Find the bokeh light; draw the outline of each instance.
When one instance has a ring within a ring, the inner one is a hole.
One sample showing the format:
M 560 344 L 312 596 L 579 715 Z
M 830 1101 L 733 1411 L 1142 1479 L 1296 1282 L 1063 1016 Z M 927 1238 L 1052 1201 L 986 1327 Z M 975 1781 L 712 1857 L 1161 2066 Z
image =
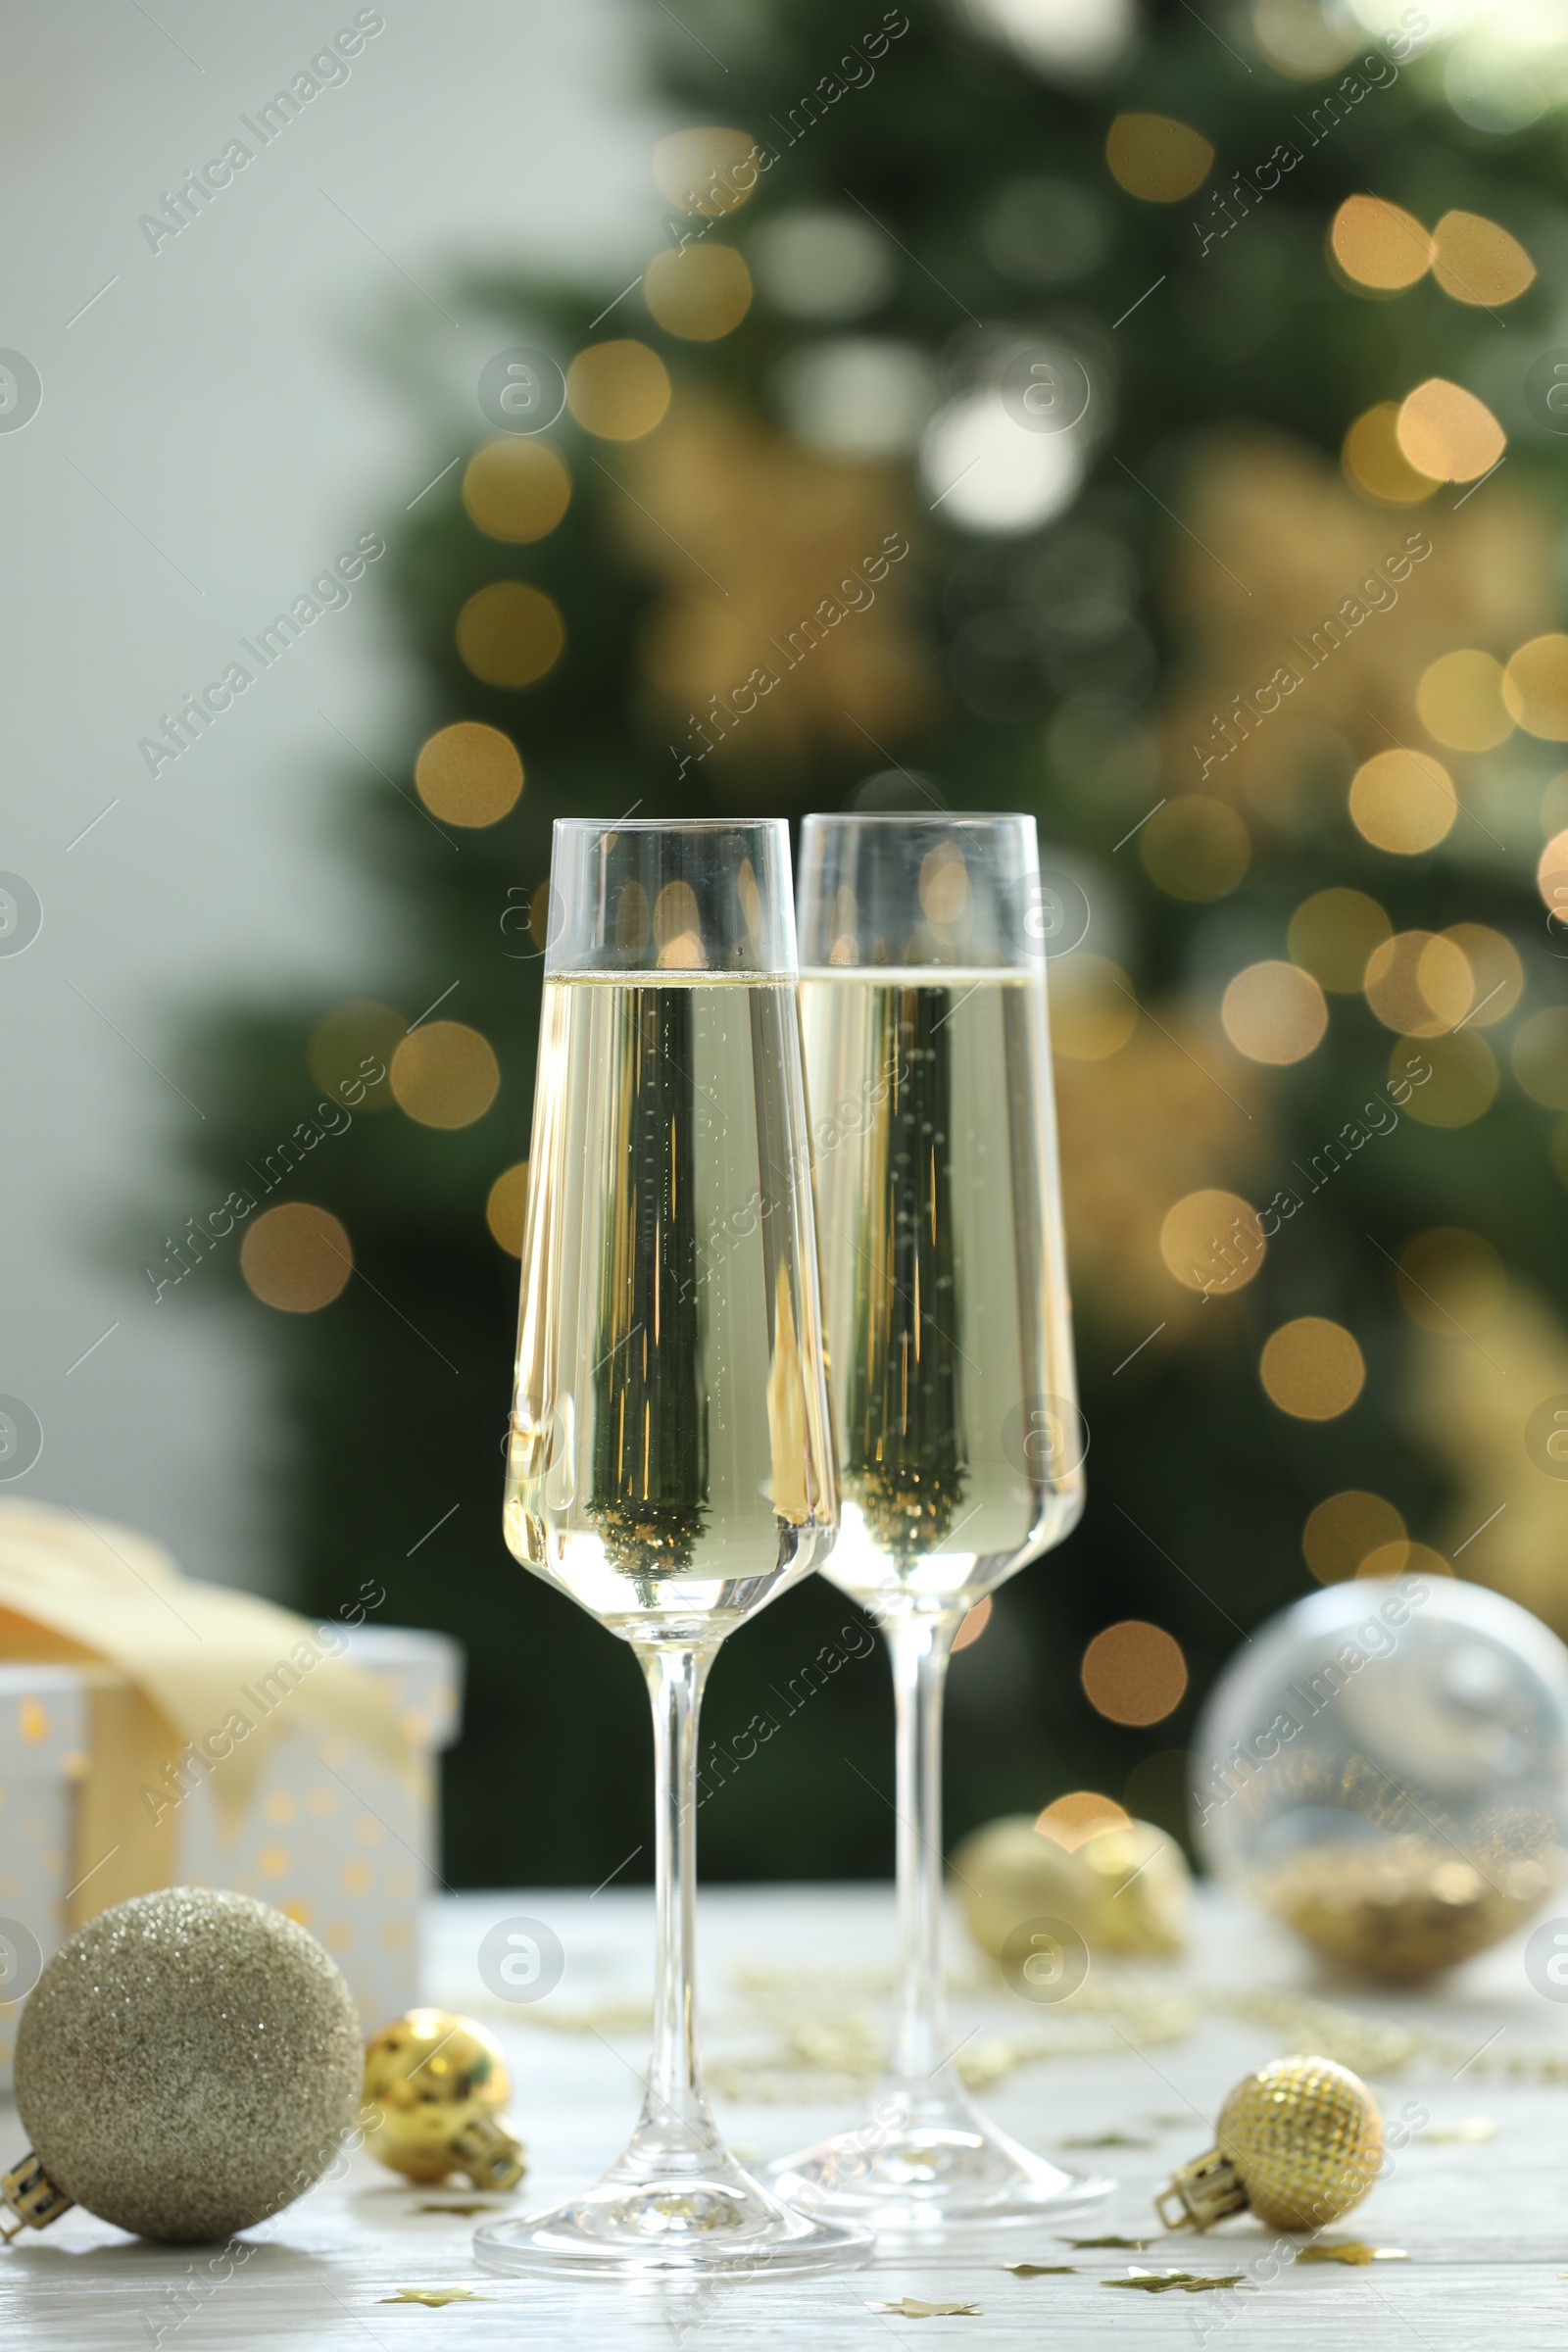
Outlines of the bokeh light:
M 348 1233 L 338 1218 L 318 1205 L 301 1201 L 280 1204 L 260 1214 L 247 1228 L 240 1249 L 242 1276 L 257 1298 L 277 1310 L 294 1313 L 312 1313 L 330 1303 L 344 1289 L 353 1271 L 353 1251 Z
M 1525 978 L 1522 961 L 1511 941 L 1492 927 L 1466 921 L 1448 927 L 1443 935 L 1457 946 L 1468 961 L 1473 977 L 1472 1007 L 1465 1018 L 1466 1029 L 1492 1026 L 1506 1017 L 1514 1008 L 1523 993 Z
M 952 521 L 974 530 L 1011 536 L 1030 530 L 1066 509 L 1076 494 L 1083 476 L 1083 458 L 1073 432 L 1039 433 L 1027 430 L 1012 417 L 998 391 L 988 390 L 963 395 L 934 416 L 921 442 L 922 470 L 935 506 Z
M 1435 740 L 1452 749 L 1474 752 L 1494 748 L 1513 731 L 1514 721 L 1502 701 L 1503 667 L 1491 654 L 1479 649 L 1459 649 L 1438 658 L 1423 673 L 1417 691 L 1417 706 L 1423 724 Z
M 466 600 L 455 627 L 458 650 L 468 669 L 486 684 L 520 689 L 547 674 L 559 659 L 565 642 L 564 626 L 555 600 L 526 582 L 504 579 L 481 589 Z
M 1549 912 L 1561 922 L 1568 921 L 1568 829 L 1553 834 L 1543 853 L 1537 869 L 1537 880 L 1542 898 Z
M 1441 218 L 1433 233 L 1433 274 L 1446 293 L 1461 303 L 1489 308 L 1513 302 L 1535 281 L 1536 269 L 1524 247 L 1498 224 L 1482 216 L 1453 209 Z
M 1437 479 L 1418 470 L 1408 460 L 1398 438 L 1399 404 L 1385 400 L 1365 412 L 1348 427 L 1342 449 L 1342 468 L 1350 486 L 1377 503 L 1406 507 L 1430 498 L 1438 486 Z
M 567 468 L 554 450 L 537 439 L 518 436 L 500 439 L 476 452 L 464 472 L 462 494 L 465 507 L 474 524 L 488 536 L 510 543 L 530 543 L 550 534 L 564 516 L 572 489 Z
M 643 437 L 661 423 L 669 406 L 672 388 L 662 362 L 651 348 L 636 339 L 617 339 L 587 347 L 572 360 L 566 375 L 566 398 L 571 414 L 580 425 L 600 438 L 628 441 Z
M 1375 949 L 1392 936 L 1392 923 L 1384 907 L 1369 895 L 1350 888 L 1335 887 L 1313 894 L 1297 908 L 1288 931 L 1288 949 L 1293 959 L 1315 978 L 1323 989 L 1342 994 L 1359 994 L 1363 989 L 1367 962 Z
M 1423 1544 L 1406 1540 L 1377 1548 L 1366 1556 L 1354 1572 L 1358 1580 L 1378 1580 L 1406 1575 L 1421 1577 L 1451 1577 L 1454 1572 L 1449 1562 L 1433 1548 Z
M 1474 976 L 1468 959 L 1452 940 L 1421 930 L 1397 933 L 1373 952 L 1366 969 L 1365 994 L 1369 1006 L 1383 1024 L 1406 1037 L 1429 1039 L 1453 1028 L 1466 1014 L 1474 998 Z
M 1396 1574 L 1402 1570 L 1408 1546 L 1404 1522 L 1396 1508 L 1383 1497 L 1367 1491 L 1351 1489 L 1330 1495 L 1312 1509 L 1303 1527 L 1302 1549 L 1307 1565 L 1319 1582 L 1326 1585 L 1355 1577 L 1367 1559 L 1378 1552 L 1397 1552 L 1396 1563 L 1387 1573 Z
M 1472 481 L 1489 472 L 1503 457 L 1507 439 L 1496 417 L 1479 398 L 1446 378 L 1432 377 L 1415 388 L 1401 403 L 1396 430 L 1400 448 L 1413 468 L 1438 480 Z
M 654 149 L 652 166 L 655 184 L 667 202 L 703 219 L 720 219 L 739 208 L 754 191 L 760 172 L 757 141 L 749 133 L 729 126 L 709 125 L 684 128 L 660 140 Z
M 392 1057 L 408 1027 L 407 1019 L 393 1007 L 375 1000 L 355 1000 L 327 1014 L 313 1030 L 307 1048 L 307 1063 L 316 1082 L 353 1111 L 382 1111 L 393 1107 L 389 1071 Z
M 1170 1634 L 1150 1622 L 1133 1619 L 1112 1625 L 1094 1637 L 1084 1652 L 1080 1675 L 1086 1694 L 1097 1711 L 1112 1722 L 1131 1727 L 1147 1726 L 1166 1719 L 1180 1703 L 1188 1688 L 1188 1669 L 1180 1645 Z
M 1415 856 L 1432 849 L 1446 836 L 1456 819 L 1458 804 L 1449 772 L 1435 757 L 1399 747 L 1376 754 L 1356 770 L 1348 790 L 1349 814 L 1358 831 L 1374 846 L 1395 855 Z
M 1410 1092 L 1403 1105 L 1406 1114 L 1422 1124 L 1439 1128 L 1458 1128 L 1472 1123 L 1487 1111 L 1498 1091 L 1499 1075 L 1494 1055 L 1484 1039 L 1468 1028 L 1451 1035 L 1428 1035 L 1418 1048 L 1432 1074 Z M 1390 1059 L 1390 1080 L 1406 1079 L 1417 1041 L 1406 1037 L 1395 1048 Z
M 993 1598 L 988 1594 L 968 1610 L 960 1623 L 952 1644 L 954 1654 L 969 1646 L 983 1635 L 993 1615 Z
M 1268 1249 L 1255 1209 L 1244 1198 L 1222 1189 L 1200 1189 L 1181 1199 L 1168 1210 L 1161 1227 L 1159 1250 L 1169 1272 L 1189 1289 L 1222 1296 L 1243 1288 L 1258 1272 Z
M 1113 119 L 1106 140 L 1106 161 L 1115 179 L 1129 194 L 1148 202 L 1176 203 L 1192 195 L 1204 181 L 1214 161 L 1214 147 L 1199 131 L 1175 119 L 1159 114 L 1122 113 Z
M 1230 894 L 1244 879 L 1251 858 L 1250 837 L 1243 819 L 1229 804 L 1207 795 L 1189 793 L 1170 798 L 1144 825 L 1139 836 L 1143 863 L 1153 882 L 1170 896 L 1196 903 L 1211 902 Z
M 1280 1065 L 1297 1062 L 1312 1052 L 1325 1035 L 1329 1015 L 1323 993 L 1313 975 L 1294 962 L 1264 960 L 1240 971 L 1229 984 L 1222 999 L 1221 1019 L 1227 1035 L 1240 1053 L 1256 1061 Z
M 1095 1791 L 1075 1790 L 1054 1799 L 1042 1810 L 1034 1824 L 1036 1831 L 1070 1852 L 1105 1830 L 1130 1827 L 1130 1817 L 1124 1807 L 1111 1798 Z
M 770 304 L 790 317 L 838 323 L 860 317 L 878 306 L 892 291 L 897 278 L 896 250 L 861 215 L 824 207 L 798 207 L 760 222 L 748 248 L 755 277 Z
M 1536 1012 L 1522 1023 L 1513 1043 L 1512 1064 L 1515 1077 L 1525 1093 L 1544 1107 L 1559 1110 L 1568 1109 L 1568 1006 L 1556 1005 Z
M 1118 964 L 1092 952 L 1078 951 L 1053 965 L 1049 997 L 1053 1051 L 1072 1060 L 1093 1061 L 1104 1059 L 1119 1051 L 1133 1035 L 1140 1015 L 1129 978 Z
M 1365 1364 L 1359 1345 L 1348 1328 L 1328 1318 L 1304 1315 L 1272 1332 L 1261 1352 L 1258 1374 L 1266 1394 L 1278 1408 L 1293 1417 L 1320 1422 L 1339 1417 L 1355 1402 L 1365 1383 Z
M 1507 1298 L 1507 1277 L 1498 1253 L 1485 1238 L 1464 1228 L 1439 1227 L 1418 1235 L 1401 1250 L 1396 1280 L 1396 1295 L 1405 1314 L 1422 1329 L 1446 1338 L 1463 1338 L 1491 1327 L 1501 1313 Z
M 1516 651 L 1507 664 L 1501 694 L 1508 711 L 1525 731 L 1548 741 L 1568 741 L 1568 635 L 1550 632 L 1529 641 Z
M 1316 0 L 1253 0 L 1252 28 L 1259 50 L 1276 70 L 1299 79 L 1316 81 L 1334 73 L 1352 56 L 1362 37 L 1358 25 L 1329 22 Z
M 1331 250 L 1348 277 L 1359 286 L 1380 291 L 1396 291 L 1410 286 L 1424 274 L 1432 262 L 1433 240 L 1419 220 L 1401 208 L 1374 195 L 1357 194 L 1346 199 L 1335 216 L 1329 231 Z
M 500 1086 L 500 1068 L 491 1046 L 479 1032 L 460 1022 L 430 1021 L 410 1032 L 397 1049 L 391 1067 L 391 1087 L 401 1109 L 419 1124 L 440 1129 L 458 1129 L 473 1123 L 490 1108 Z
M 705 242 L 661 250 L 650 262 L 644 275 L 644 296 L 651 315 L 666 331 L 689 341 L 712 341 L 730 332 L 746 315 L 752 300 L 752 282 L 743 258 L 733 247 Z
M 497 1175 L 488 1192 L 485 1210 L 486 1222 L 492 1236 L 502 1250 L 514 1258 L 521 1257 L 527 1188 L 528 1162 L 520 1159 Z
M 421 799 L 434 815 L 450 823 L 467 827 L 486 827 L 511 811 L 523 790 L 523 765 L 514 745 L 504 732 L 477 721 L 459 721 L 435 732 L 419 750 L 414 776 Z

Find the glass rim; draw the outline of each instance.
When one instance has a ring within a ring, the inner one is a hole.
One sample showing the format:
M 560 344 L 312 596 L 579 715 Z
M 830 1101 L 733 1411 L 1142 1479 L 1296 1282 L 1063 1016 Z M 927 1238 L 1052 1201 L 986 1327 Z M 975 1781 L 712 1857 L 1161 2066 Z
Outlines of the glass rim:
M 571 816 L 553 818 L 553 831 L 575 831 L 605 834 L 619 834 L 632 832 L 700 834 L 705 832 L 788 831 L 787 819 L 765 816 L 723 818 L 622 818 L 614 820 Z
M 1006 811 L 882 810 L 810 812 L 803 817 L 802 826 L 866 824 L 909 825 L 914 824 L 942 824 L 979 827 L 1037 822 L 1033 812 L 1024 810 Z

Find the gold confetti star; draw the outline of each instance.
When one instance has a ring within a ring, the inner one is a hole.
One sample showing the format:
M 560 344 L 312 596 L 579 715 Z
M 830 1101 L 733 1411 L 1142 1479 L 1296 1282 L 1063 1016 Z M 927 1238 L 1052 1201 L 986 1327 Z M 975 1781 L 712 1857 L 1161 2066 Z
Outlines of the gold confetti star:
M 898 2301 L 876 2304 L 867 2307 L 875 2312 L 911 2319 L 918 2318 L 961 2316 L 982 2316 L 980 2306 L 971 2302 L 931 2303 L 909 2296 L 906 2296 Z
M 442 2288 L 427 2288 L 406 2287 L 380 2300 L 384 2303 L 403 2303 L 422 2305 L 434 2308 L 465 2300 L 490 2300 L 466 2287 L 453 2286 Z
M 1118 2235 L 1104 2235 L 1085 2238 L 1065 2238 L 1061 2241 L 1077 2250 L 1105 2249 L 1128 2250 L 1146 2250 L 1152 2241 Z
M 1077 2275 L 1075 2266 L 1049 2266 L 1027 2263 L 1015 2263 L 1004 2267 L 1019 2278 L 1031 2278 L 1041 2276 Z
M 1346 2241 L 1333 2244 L 1316 2244 L 1302 2248 L 1296 2258 L 1298 2264 L 1337 2263 L 1348 2266 L 1361 2266 L 1376 2261 L 1408 2259 L 1408 2255 L 1401 2249 L 1372 2246 L 1362 2241 Z
M 1126 2278 L 1102 2279 L 1102 2284 L 1108 2287 L 1139 2290 L 1155 2293 L 1179 2290 L 1192 2293 L 1237 2287 L 1242 2283 L 1243 2274 L 1221 2276 L 1197 2274 L 1181 2271 L 1149 2271 L 1130 2269 Z

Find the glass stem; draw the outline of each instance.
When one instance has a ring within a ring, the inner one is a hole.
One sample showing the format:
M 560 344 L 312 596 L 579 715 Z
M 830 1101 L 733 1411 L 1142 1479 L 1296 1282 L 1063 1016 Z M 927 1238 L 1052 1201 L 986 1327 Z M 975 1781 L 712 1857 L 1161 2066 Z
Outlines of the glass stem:
M 942 1813 L 942 1716 L 948 1659 L 962 1614 L 900 1616 L 885 1623 L 895 1685 L 897 1732 L 897 1869 L 899 1931 L 899 1997 L 893 2080 L 912 2097 L 949 2097 L 952 2087 L 932 2080 L 948 2054 L 941 1958 L 943 1900 Z
M 650 1645 L 636 1649 L 652 1698 L 656 1767 L 656 1946 L 653 2043 L 644 2105 L 632 2147 L 642 2156 L 700 2157 L 720 2145 L 702 2078 L 695 2034 L 696 1818 L 698 1803 L 698 1727 L 701 1696 L 715 1647 Z

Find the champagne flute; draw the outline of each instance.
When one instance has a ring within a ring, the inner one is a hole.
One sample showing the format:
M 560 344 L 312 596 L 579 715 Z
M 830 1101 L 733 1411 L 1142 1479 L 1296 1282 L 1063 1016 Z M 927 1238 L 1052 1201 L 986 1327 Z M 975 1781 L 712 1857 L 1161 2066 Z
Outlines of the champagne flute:
M 787 827 L 780 822 L 597 823 L 572 819 L 554 825 L 550 925 L 523 1250 L 515 1387 L 504 1524 L 514 1555 L 631 1644 L 652 1694 L 656 1747 L 656 1973 L 653 2051 L 642 2113 L 625 2152 L 598 2183 L 538 2217 L 490 2223 L 475 2234 L 477 2258 L 496 2269 L 630 2279 L 833 2271 L 867 2259 L 868 2232 L 794 2212 L 743 2170 L 721 2141 L 703 2083 L 694 2022 L 695 1863 L 699 1701 L 710 1663 L 726 1634 L 809 1571 L 833 1542 L 837 1519 L 802 1074 Z
M 890 1647 L 897 1705 L 897 1856 L 900 1960 L 896 2051 L 867 2126 L 781 2163 L 770 2175 L 782 2194 L 900 2236 L 1083 2214 L 1106 2200 L 1109 2181 L 1075 2179 L 1015 2143 L 981 2116 L 954 2077 L 941 1987 L 941 1713 L 947 1665 L 956 1628 L 975 1602 L 1069 1533 L 1083 1509 L 1084 1479 L 1059 1207 L 1044 956 L 1049 927 L 1032 817 L 851 813 L 806 819 L 801 865 L 802 1013 L 815 1162 L 824 1310 L 837 1411 L 841 1534 L 825 1574 L 876 1616 Z M 1033 1997 L 1051 1994 L 1052 1955 L 1031 1951 L 1014 1983 Z

